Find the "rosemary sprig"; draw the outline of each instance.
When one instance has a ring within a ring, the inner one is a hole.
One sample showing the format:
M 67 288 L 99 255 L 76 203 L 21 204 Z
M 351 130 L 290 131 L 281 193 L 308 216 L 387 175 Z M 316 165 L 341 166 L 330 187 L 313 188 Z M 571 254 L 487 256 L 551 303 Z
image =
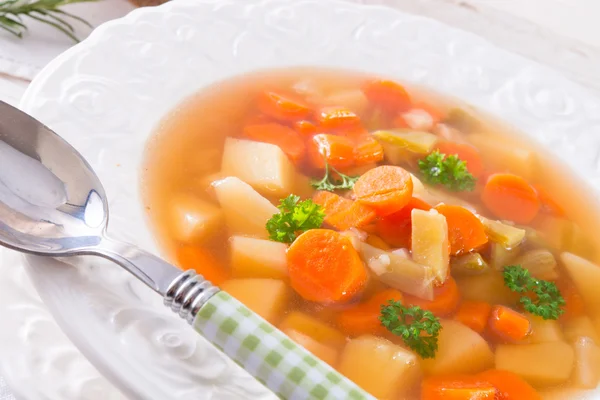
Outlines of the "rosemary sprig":
M 76 42 L 80 42 L 75 34 L 75 30 L 70 22 L 75 21 L 82 23 L 91 28 L 93 27 L 85 20 L 77 16 L 60 9 L 63 6 L 74 3 L 93 2 L 99 0 L 0 0 L 0 29 L 8 32 L 20 38 L 27 31 L 27 27 L 22 18 L 27 17 L 49 25 L 59 30 Z

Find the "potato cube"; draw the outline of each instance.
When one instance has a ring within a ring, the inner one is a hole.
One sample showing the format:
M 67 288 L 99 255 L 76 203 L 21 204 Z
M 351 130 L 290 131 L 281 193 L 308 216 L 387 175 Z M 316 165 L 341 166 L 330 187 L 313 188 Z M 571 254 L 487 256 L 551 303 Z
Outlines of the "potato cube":
M 491 304 L 512 305 L 516 304 L 519 298 L 519 295 L 509 290 L 504 283 L 502 272 L 492 270 L 480 275 L 472 276 L 464 276 L 456 277 L 456 282 L 459 288 L 461 295 L 464 300 L 477 301 L 483 301 Z
M 322 98 L 319 103 L 324 106 L 342 106 L 346 107 L 361 117 L 366 116 L 366 112 L 369 104 L 368 100 L 361 89 L 346 89 L 342 90 L 336 91 Z
M 513 265 L 512 262 L 520 252 L 520 247 L 515 247 L 508 249 L 503 245 L 498 243 L 492 242 L 490 245 L 490 262 L 495 269 L 502 272 L 505 266 Z
M 531 332 L 527 339 L 527 342 L 532 344 L 537 343 L 554 342 L 564 340 L 560 324 L 557 320 L 544 320 L 543 318 L 532 315 L 527 315 L 531 324 Z
M 234 236 L 230 239 L 232 272 L 234 277 L 271 278 L 285 280 L 288 276 L 286 255 L 287 245 L 278 242 L 241 236 Z
M 587 337 L 580 337 L 574 342 L 575 361 L 575 365 L 572 378 L 573 385 L 577 387 L 589 389 L 596 388 L 600 379 L 600 349 L 593 340 Z
M 295 178 L 296 173 L 294 166 L 284 153 L 278 146 L 271 144 L 231 138 L 226 138 L 221 169 L 223 173 L 240 178 L 262 194 L 269 197 L 283 198 L 294 192 Z
M 414 388 L 418 382 L 421 375 L 418 357 L 413 353 L 385 339 L 369 335 L 365 335 L 351 340 L 344 349 L 341 356 L 338 370 L 344 375 L 375 397 L 381 399 L 393 399 Z
M 487 166 L 493 169 L 499 167 L 504 168 L 509 165 L 509 171 L 528 179 L 532 179 L 536 166 L 536 157 L 533 151 L 520 147 L 509 141 L 504 137 L 476 134 L 468 135 L 468 139 L 483 155 L 484 153 Z
M 514 373 L 520 376 L 535 386 L 546 386 L 557 385 L 566 382 L 571 375 L 573 369 L 575 357 L 572 346 L 564 342 L 548 342 L 544 343 L 516 345 L 500 345 L 496 348 L 495 365 L 496 369 L 506 370 Z
M 235 177 L 229 177 L 215 183 L 214 185 L 216 194 L 223 211 L 228 228 L 231 233 L 254 236 L 260 238 L 267 238 L 266 223 L 274 214 L 279 213 L 278 209 L 249 185 Z
M 283 281 L 274 279 L 232 279 L 221 284 L 221 289 L 237 299 L 270 323 L 274 323 L 281 318 L 282 313 L 290 297 L 290 291 L 287 285 Z
M 494 356 L 486 340 L 479 334 L 460 322 L 452 320 L 441 320 L 442 328 L 439 334 L 438 339 L 438 350 L 434 359 L 422 359 L 422 366 L 425 374 L 430 375 L 461 374 L 469 374 L 483 371 L 493 366 Z
M 572 318 L 568 320 L 564 323 L 564 335 L 566 339 L 569 343 L 572 343 L 580 337 L 589 337 L 597 343 L 600 343 L 598 334 L 594 325 L 591 319 L 587 316 L 579 316 L 581 317 Z
M 568 274 L 579 292 L 587 307 L 595 313 L 600 313 L 600 291 L 598 288 L 598 282 L 600 282 L 600 266 L 571 253 L 562 253 L 560 257 Z
M 438 283 L 445 282 L 449 272 L 448 229 L 447 223 L 445 217 L 434 210 L 426 211 L 413 209 L 411 213 L 412 223 L 412 239 L 411 244 L 412 250 L 412 254 L 414 261 L 420 264 L 431 267 L 435 278 Z
M 206 238 L 219 229 L 223 222 L 223 213 L 219 208 L 200 198 L 187 194 L 180 194 L 172 198 L 170 205 L 170 213 L 171 233 L 177 240 L 188 243 L 194 243 Z
M 340 349 L 346 344 L 346 338 L 342 333 L 323 322 L 313 317 L 298 311 L 293 311 L 283 319 L 279 327 L 282 330 L 293 330 L 308 336 L 319 342 L 336 349 Z
M 333 367 L 336 367 L 339 354 L 338 349 L 324 344 L 307 335 L 292 329 L 283 329 L 282 331 L 298 344 L 300 345 L 317 357 Z

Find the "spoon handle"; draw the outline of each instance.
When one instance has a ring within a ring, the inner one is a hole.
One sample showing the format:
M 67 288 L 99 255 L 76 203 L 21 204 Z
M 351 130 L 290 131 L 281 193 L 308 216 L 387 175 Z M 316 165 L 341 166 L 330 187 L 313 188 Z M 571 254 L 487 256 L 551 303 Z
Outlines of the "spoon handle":
M 165 304 L 191 323 L 194 329 L 281 398 L 286 399 L 319 399 L 336 400 L 340 399 L 363 400 L 374 398 L 328 365 L 294 342 L 284 334 L 224 291 L 221 291 L 192 271 L 188 271 L 173 282 L 165 297 Z

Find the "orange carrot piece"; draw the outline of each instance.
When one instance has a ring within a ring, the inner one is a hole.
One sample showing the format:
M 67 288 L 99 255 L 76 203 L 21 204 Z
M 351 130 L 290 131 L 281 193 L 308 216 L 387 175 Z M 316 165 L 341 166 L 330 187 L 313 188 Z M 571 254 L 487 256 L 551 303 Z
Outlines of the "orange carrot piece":
M 537 215 L 540 208 L 540 204 L 535 189 L 523 178 L 512 174 L 505 173 L 491 175 L 488 179 L 481 196 L 482 202 L 497 218 L 511 221 L 522 224 L 529 224 Z
M 286 126 L 276 123 L 266 123 L 268 124 L 249 125 L 244 128 L 244 135 L 249 139 L 256 141 L 268 143 L 276 145 L 294 162 L 300 161 L 304 157 L 305 151 L 305 145 L 299 134 L 294 130 Z
M 563 207 L 556 203 L 548 191 L 542 186 L 538 184 L 533 186 L 537 193 L 541 206 L 540 211 L 542 212 L 560 217 L 565 217 L 566 213 Z
M 389 112 L 398 112 L 408 110 L 412 104 L 409 96 L 404 87 L 397 83 L 389 80 L 375 80 L 369 82 L 363 87 L 363 91 L 368 100 L 373 104 Z
M 531 324 L 528 318 L 524 315 L 505 306 L 496 306 L 492 308 L 488 324 L 491 334 L 502 341 L 511 342 L 518 342 L 524 339 L 530 334 L 531 328 Z
M 309 144 L 309 154 L 311 163 L 315 168 L 324 169 L 325 165 L 325 159 L 329 164 L 335 168 L 345 168 L 354 165 L 354 142 L 350 139 L 346 137 L 327 134 L 315 134 Z
M 277 93 L 272 91 L 265 91 L 258 96 L 257 103 L 258 109 L 263 113 L 276 119 L 284 121 L 291 121 L 307 119 L 312 114 L 312 110 L 305 102 L 293 95 Z
M 466 166 L 469 172 L 476 178 L 480 177 L 484 170 L 482 158 L 478 150 L 471 145 L 462 143 L 446 142 L 441 142 L 437 144 L 437 149 L 441 153 L 448 155 L 456 155 L 461 160 L 466 162 Z
M 542 398 L 540 394 L 528 383 L 519 376 L 511 372 L 502 370 L 489 370 L 476 375 L 477 378 L 483 381 L 488 382 L 494 386 L 497 390 L 497 395 L 496 400 L 541 400 Z
M 464 375 L 452 375 L 448 376 L 433 376 L 425 378 L 422 382 L 421 389 L 421 400 L 497 400 L 497 389 L 490 383 L 480 379 L 476 376 Z
M 318 127 L 311 122 L 305 120 L 301 120 L 299 121 L 294 122 L 293 126 L 294 128 L 302 137 L 309 138 L 311 137 L 318 132 Z
M 365 289 L 368 281 L 368 273 L 358 253 L 352 245 L 349 238 L 331 230 L 321 229 L 313 229 L 303 233 L 292 243 L 287 252 L 288 269 L 291 286 L 304 300 L 323 303 L 344 303 L 351 300 Z
M 485 302 L 471 301 L 463 301 L 460 306 L 454 318 L 458 321 L 469 327 L 479 333 L 483 333 L 486 327 L 492 309 L 491 305 Z
M 412 225 L 411 218 L 411 213 L 413 209 L 419 209 L 427 211 L 432 208 L 427 203 L 417 198 L 412 197 L 409 202 L 404 208 L 397 212 L 379 219 L 376 224 L 376 232 L 384 241 L 393 247 L 402 248 L 411 248 L 411 229 Z
M 186 270 L 192 269 L 214 284 L 219 285 L 230 278 L 230 273 L 221 262 L 206 249 L 195 246 L 183 246 L 177 250 L 176 255 L 177 263 L 181 269 Z
M 409 305 L 418 306 L 433 313 L 437 316 L 442 317 L 447 316 L 455 312 L 460 302 L 460 293 L 455 280 L 450 276 L 443 285 L 434 288 L 434 296 L 433 300 L 426 300 L 406 294 L 403 295 L 405 299 L 404 304 Z
M 325 212 L 325 217 L 324 222 L 328 225 L 340 231 L 347 230 L 351 228 L 358 228 L 368 224 L 375 220 L 376 216 L 375 212 L 370 208 L 361 204 L 333 193 L 325 191 L 318 191 L 313 196 L 313 201 L 323 207 Z
M 385 335 L 387 332 L 386 328 L 380 323 L 379 317 L 381 314 L 381 307 L 388 304 L 390 300 L 402 302 L 403 298 L 402 293 L 394 289 L 386 289 L 374 295 L 366 301 L 354 307 L 345 310 L 338 314 L 336 319 L 337 325 L 342 332 L 349 336 L 357 336 L 365 334 Z
M 471 251 L 481 247 L 487 243 L 488 239 L 482 222 L 470 211 L 460 206 L 442 204 L 435 207 L 438 212 L 446 217 L 448 227 L 449 239 L 451 247 L 451 255 L 457 255 Z
M 406 206 L 412 197 L 413 185 L 410 173 L 399 167 L 386 165 L 374 168 L 362 175 L 355 184 L 353 189 L 358 201 L 366 205 L 373 207 L 379 215 L 384 216 L 392 214 L 400 210 Z
M 557 284 L 559 290 L 565 301 L 563 308 L 565 312 L 561 315 L 560 320 L 566 320 L 578 317 L 583 315 L 586 313 L 586 309 L 585 305 L 581 296 L 573 284 L 573 283 L 563 278 L 558 281 Z
M 350 128 L 354 128 L 361 125 L 360 117 L 353 111 L 345 107 L 324 107 L 317 112 L 315 118 L 320 128 L 328 131 L 333 130 L 342 130 Z
M 272 118 L 264 114 L 259 114 L 253 113 L 246 118 L 245 118 L 244 122 L 244 126 L 251 125 L 265 124 L 269 123 L 274 122 Z
M 354 153 L 355 165 L 360 166 L 372 163 L 376 163 L 383 160 L 384 156 L 383 148 L 379 142 L 372 137 L 368 135 L 364 135 L 356 139 Z

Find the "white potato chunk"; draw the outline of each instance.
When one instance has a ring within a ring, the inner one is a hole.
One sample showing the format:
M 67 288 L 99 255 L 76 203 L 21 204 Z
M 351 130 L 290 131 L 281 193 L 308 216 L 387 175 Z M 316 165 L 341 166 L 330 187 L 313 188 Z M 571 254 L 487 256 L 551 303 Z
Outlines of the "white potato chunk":
M 393 399 L 414 388 L 420 378 L 421 374 L 418 357 L 412 352 L 392 343 L 386 339 L 369 335 L 365 335 L 351 340 L 343 350 L 338 369 L 341 373 L 378 399 Z
M 241 236 L 233 236 L 230 240 L 232 273 L 234 277 L 238 278 L 242 277 L 263 278 L 286 279 L 288 275 L 286 254 L 287 246 L 283 243 L 267 240 Z
M 414 261 L 419 264 L 431 267 L 434 276 L 439 284 L 446 281 L 449 272 L 448 229 L 447 223 L 445 217 L 434 210 L 426 211 L 415 209 L 411 211 L 412 227 L 411 248 Z
M 557 320 L 545 320 L 540 317 L 532 315 L 527 315 L 528 318 L 531 324 L 531 332 L 527 339 L 528 344 L 562 341 L 564 339 L 560 324 Z
M 220 285 L 221 289 L 225 291 L 245 305 L 270 323 L 274 323 L 281 319 L 284 310 L 291 295 L 289 288 L 283 281 L 274 279 L 233 279 L 227 281 Z
M 260 238 L 267 238 L 266 222 L 275 214 L 280 212 L 275 206 L 246 183 L 235 177 L 228 177 L 214 183 L 216 195 L 224 213 L 227 225 L 231 233 L 253 236 Z
M 600 379 L 600 349 L 596 343 L 591 338 L 585 337 L 580 337 L 574 342 L 575 360 L 575 366 L 572 378 L 573 385 L 577 387 L 587 389 L 596 388 Z
M 170 230 L 174 238 L 182 242 L 191 243 L 197 242 L 210 236 L 219 229 L 223 221 L 223 213 L 219 208 L 200 198 L 189 194 L 180 194 L 173 197 L 170 204 Z
M 578 316 L 580 317 L 571 318 L 566 321 L 563 328 L 565 337 L 568 342 L 572 343 L 580 337 L 589 337 L 597 343 L 600 343 L 598 334 L 594 325 L 591 319 L 587 316 Z
M 510 171 L 527 179 L 531 179 L 535 171 L 536 163 L 535 153 L 533 151 L 517 146 L 510 141 L 507 141 L 505 137 L 476 134 L 468 135 L 469 142 L 475 146 L 484 156 L 487 165 L 493 168 L 509 166 Z
M 478 333 L 458 321 L 450 320 L 441 320 L 442 328 L 439 334 L 438 339 L 438 349 L 435 358 L 422 360 L 423 371 L 428 375 L 463 374 L 468 374 L 480 372 L 492 367 L 494 360 L 494 356 L 486 340 Z
M 221 170 L 224 174 L 237 177 L 250 185 L 262 194 L 269 197 L 283 198 L 294 192 L 296 171 L 294 166 L 281 149 L 277 145 L 233 138 L 227 138 L 225 144 L 223 155 Z
M 560 257 L 568 274 L 572 280 L 575 286 L 582 297 L 587 307 L 592 311 L 596 313 L 600 313 L 600 291 L 598 287 L 600 280 L 600 266 L 571 253 L 562 253 Z
M 519 296 L 506 287 L 501 271 L 491 270 L 480 275 L 472 276 L 457 276 L 456 281 L 463 300 L 478 301 L 483 301 L 492 304 L 512 305 L 517 303 Z
M 534 386 L 546 386 L 557 385 L 566 382 L 569 378 L 573 370 L 575 358 L 574 351 L 571 345 L 564 342 L 547 342 L 546 343 L 515 345 L 500 345 L 496 347 L 495 365 L 496 369 L 506 370 L 514 373 L 520 376 Z

